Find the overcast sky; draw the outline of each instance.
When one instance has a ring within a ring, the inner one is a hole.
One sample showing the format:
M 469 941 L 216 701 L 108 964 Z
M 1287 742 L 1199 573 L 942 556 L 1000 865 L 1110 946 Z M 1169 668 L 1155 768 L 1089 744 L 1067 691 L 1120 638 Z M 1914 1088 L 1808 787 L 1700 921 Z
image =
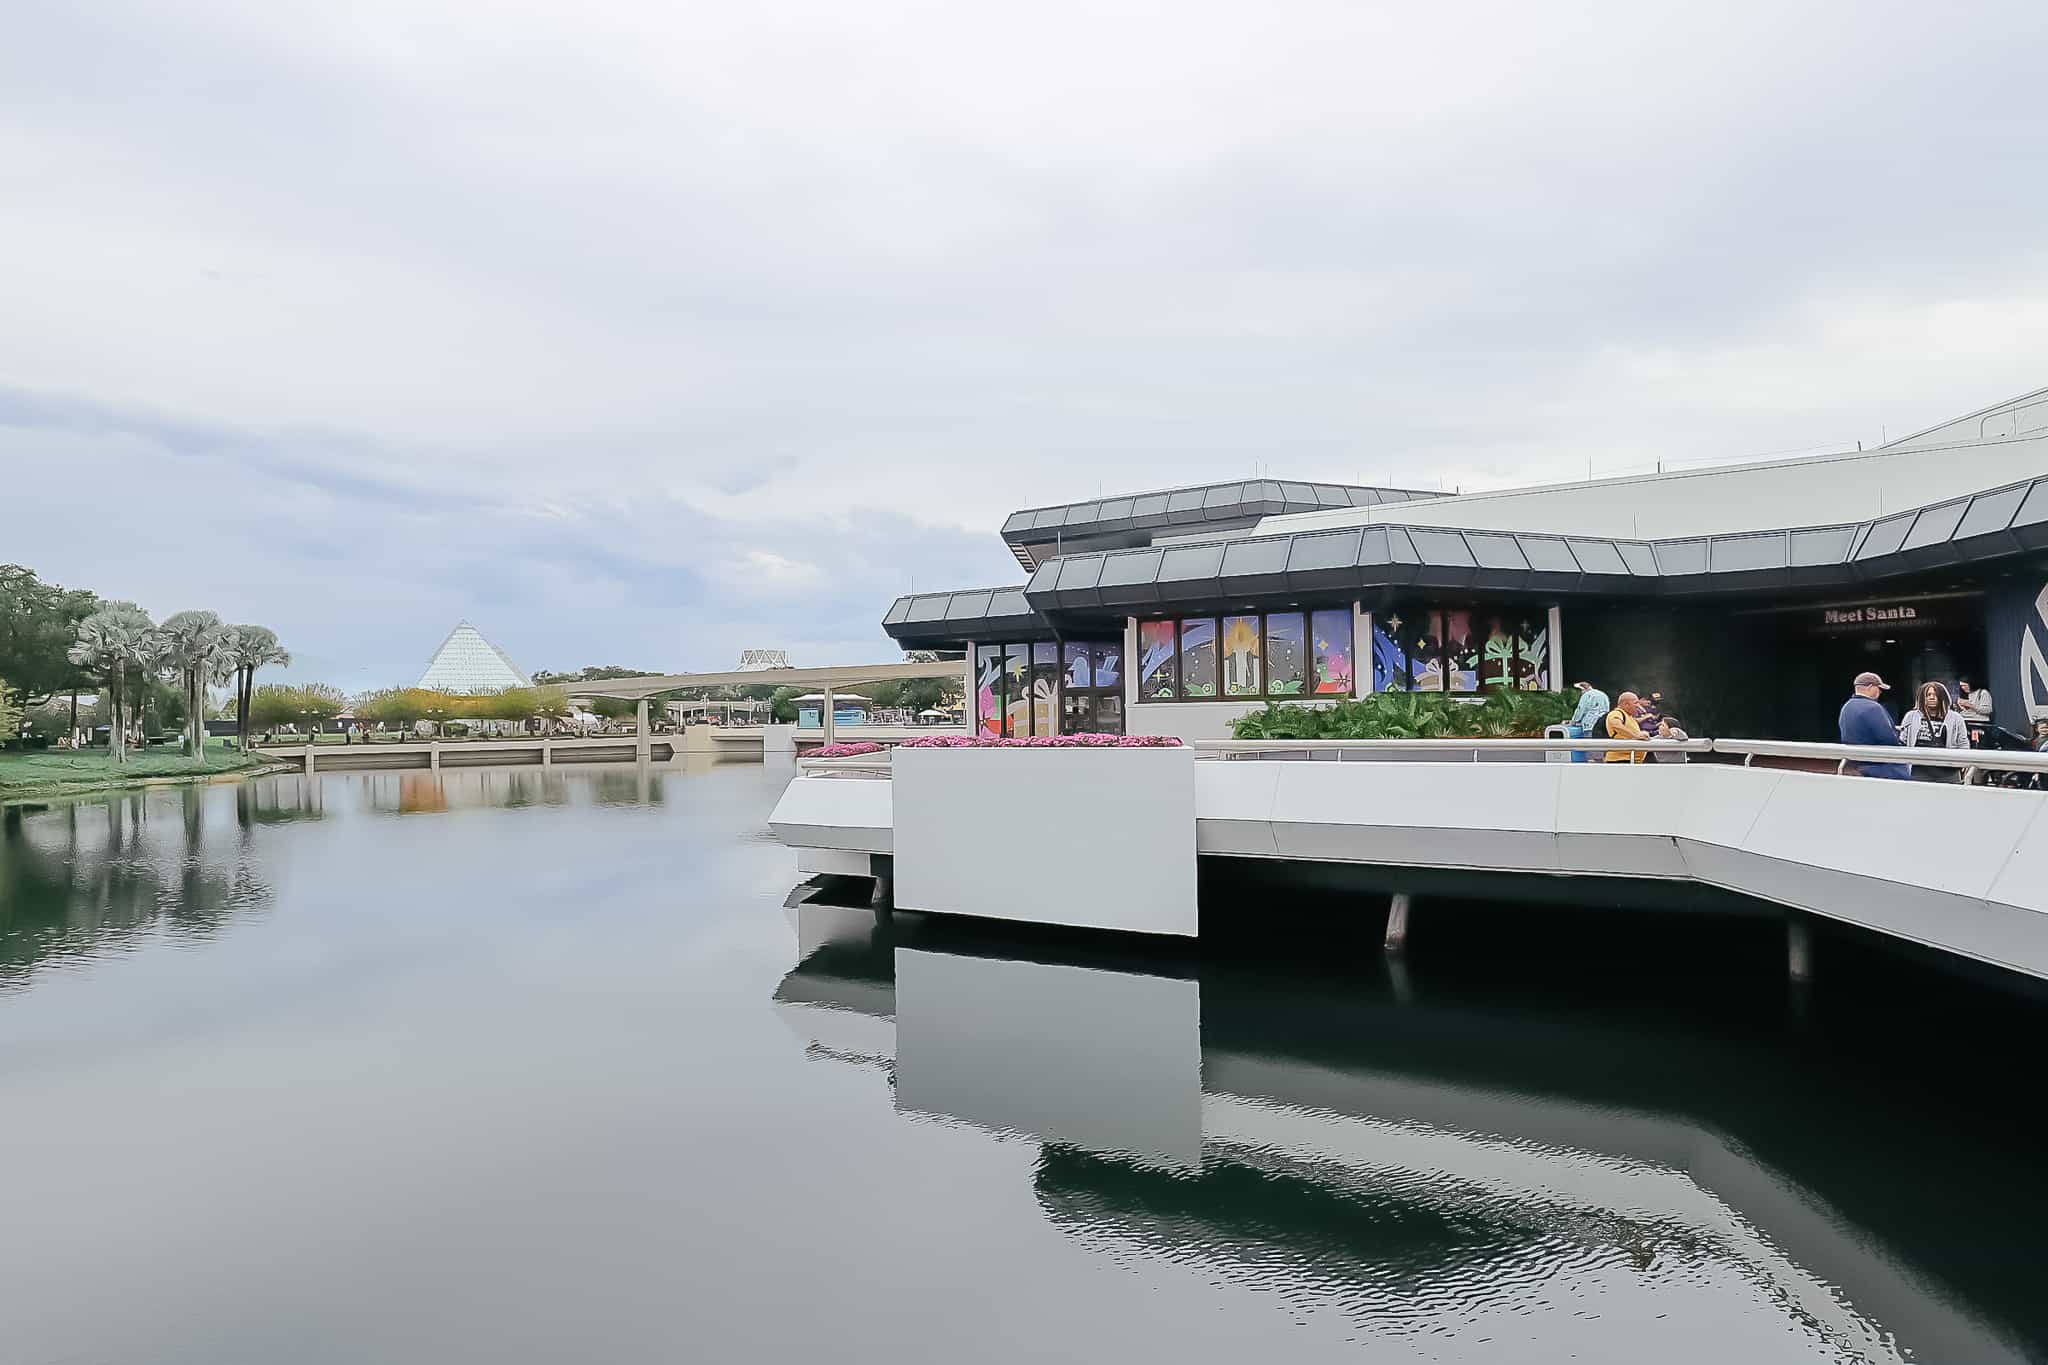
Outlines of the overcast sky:
M 1876 441 L 2048 383 L 2047 5 L 1290 4 L 521 3 L 71 0 L 10 8 L 0 64 L 0 557 L 164 614 L 194 606 L 276 626 L 300 659 L 293 675 L 358 688 L 412 680 L 452 623 L 466 616 L 529 670 L 608 662 L 665 669 L 729 668 L 745 646 L 783 647 L 800 664 L 889 658 L 878 620 L 897 592 L 1017 581 L 995 529 L 1012 508 L 1253 473 L 1471 488 Z

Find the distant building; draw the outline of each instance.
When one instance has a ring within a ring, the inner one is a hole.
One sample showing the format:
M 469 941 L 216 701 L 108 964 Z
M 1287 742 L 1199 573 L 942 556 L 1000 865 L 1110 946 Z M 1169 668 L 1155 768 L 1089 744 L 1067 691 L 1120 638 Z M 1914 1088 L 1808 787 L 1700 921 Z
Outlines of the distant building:
M 459 623 L 442 642 L 416 685 L 421 688 L 454 693 L 482 693 L 498 691 L 508 687 L 532 687 L 531 679 L 513 663 L 507 655 L 465 620 Z

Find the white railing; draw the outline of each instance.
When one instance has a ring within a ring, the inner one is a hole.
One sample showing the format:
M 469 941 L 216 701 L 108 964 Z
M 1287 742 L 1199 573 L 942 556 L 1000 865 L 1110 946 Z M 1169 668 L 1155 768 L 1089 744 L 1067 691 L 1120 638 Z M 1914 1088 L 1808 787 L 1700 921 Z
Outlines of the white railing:
M 1443 739 L 1317 740 L 1203 740 L 1190 743 L 1199 759 L 1221 760 L 1491 762 L 1561 761 L 1576 753 L 1603 760 L 1608 753 L 1639 751 L 1647 763 L 1674 756 L 1713 756 L 1751 767 L 1758 758 L 1832 764 L 1837 773 L 1846 773 L 1852 764 L 1882 764 L 1963 771 L 1965 782 L 1984 772 L 2048 774 L 2048 753 L 1975 749 L 1957 750 L 1734 739 L 1633 742 L 1555 739 Z M 835 759 L 798 758 L 797 766 L 802 776 L 823 777 L 887 778 L 891 771 L 890 755 L 886 752 Z

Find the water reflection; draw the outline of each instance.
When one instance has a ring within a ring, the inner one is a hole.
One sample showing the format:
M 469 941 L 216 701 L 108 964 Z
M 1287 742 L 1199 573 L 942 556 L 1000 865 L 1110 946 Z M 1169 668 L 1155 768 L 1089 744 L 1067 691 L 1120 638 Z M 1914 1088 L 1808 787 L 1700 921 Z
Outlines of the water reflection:
M 1838 1046 L 1905 1047 L 1847 1009 L 1840 1038 L 1808 1034 L 1799 1050 L 1772 1026 L 1705 1031 L 1697 1018 L 1648 1015 L 1633 1002 L 1573 1010 L 1508 1006 L 1489 982 L 1423 981 L 1395 990 L 1367 966 L 1354 973 L 1204 960 L 1156 973 L 1142 957 L 1108 958 L 1095 942 L 1018 941 L 917 915 L 885 916 L 811 901 L 794 907 L 799 961 L 775 991 L 779 1011 L 820 1064 L 867 1066 L 890 1078 L 899 1115 L 966 1125 L 1040 1146 L 1032 1187 L 1043 1215 L 1073 1241 L 1117 1262 L 1173 1263 L 1272 1294 L 1300 1318 L 1334 1316 L 1368 1337 L 1427 1336 L 1461 1360 L 1526 1349 L 1547 1358 L 1725 1360 L 1751 1342 L 1771 1356 L 1855 1360 L 2029 1360 L 2048 1338 L 2027 1270 L 2048 1203 L 2029 1142 L 2003 1127 L 1996 1106 L 1929 1119 L 1925 1092 L 1849 1063 Z M 1722 1018 L 1751 1002 L 1720 998 Z
M 138 942 L 166 935 L 189 940 L 209 938 L 234 916 L 264 908 L 273 892 L 248 854 L 246 831 L 250 821 L 298 818 L 273 805 L 260 815 L 246 803 L 244 789 L 189 786 L 158 791 L 114 794 L 51 805 L 0 807 L 0 990 L 22 985 L 39 967 L 85 960 L 126 949 Z

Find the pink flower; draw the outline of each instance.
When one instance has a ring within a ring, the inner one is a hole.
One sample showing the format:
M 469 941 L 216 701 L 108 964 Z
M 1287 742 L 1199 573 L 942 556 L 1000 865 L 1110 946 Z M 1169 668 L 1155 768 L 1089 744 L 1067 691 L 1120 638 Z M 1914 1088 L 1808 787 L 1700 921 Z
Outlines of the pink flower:
M 1181 747 L 1181 740 L 1172 736 L 1123 736 L 1099 733 L 1084 733 L 1072 735 L 1003 738 L 956 735 L 919 737 L 903 741 L 900 748 L 1134 748 Z
M 836 758 L 858 756 L 880 752 L 884 746 L 876 742 L 862 741 L 827 745 L 811 751 L 805 756 L 815 758 Z

